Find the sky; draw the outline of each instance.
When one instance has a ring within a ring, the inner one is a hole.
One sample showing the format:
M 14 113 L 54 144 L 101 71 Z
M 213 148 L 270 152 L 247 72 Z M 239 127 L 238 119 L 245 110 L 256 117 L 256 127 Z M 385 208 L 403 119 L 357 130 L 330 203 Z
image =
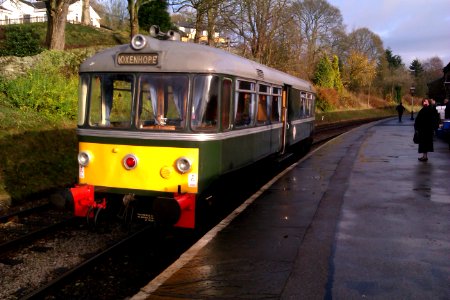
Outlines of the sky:
M 346 27 L 348 33 L 356 29 L 365 27 L 382 38 L 384 49 L 390 48 L 393 54 L 401 57 L 404 64 L 408 67 L 413 60 L 417 58 L 419 61 L 423 62 L 430 58 L 437 56 L 441 58 L 445 67 L 450 61 L 450 0 L 328 0 L 329 3 L 339 9 L 343 17 L 343 22 Z

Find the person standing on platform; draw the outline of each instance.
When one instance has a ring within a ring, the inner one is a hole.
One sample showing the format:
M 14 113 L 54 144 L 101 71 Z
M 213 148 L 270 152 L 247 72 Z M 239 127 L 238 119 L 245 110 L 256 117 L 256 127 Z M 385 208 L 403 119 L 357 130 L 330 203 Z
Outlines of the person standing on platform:
M 450 104 L 449 99 L 444 99 L 445 110 L 444 113 L 444 119 L 449 120 L 450 118 Z M 447 135 L 446 138 L 448 140 L 449 148 L 450 150 L 450 133 L 447 132 L 446 135 Z
M 436 101 L 433 99 L 429 99 L 430 106 L 432 107 L 435 114 L 436 122 L 435 126 L 436 125 L 434 129 L 437 136 L 437 130 L 439 127 L 440 121 L 441 123 L 440 115 L 437 109 Z
M 446 99 L 444 100 L 445 110 L 445 117 L 443 118 L 447 119 L 450 119 L 450 103 L 448 99 Z
M 422 108 L 417 115 L 414 125 L 414 129 L 418 132 L 419 138 L 418 149 L 418 153 L 422 153 L 422 157 L 419 157 L 418 160 L 424 162 L 428 160 L 428 152 L 434 152 L 433 141 L 434 131 L 437 127 L 439 123 L 437 122 L 435 109 L 433 108 L 428 99 L 422 99 Z
M 402 122 L 402 117 L 404 110 L 405 112 L 405 108 L 402 104 L 402 103 L 401 101 L 399 105 L 397 105 L 396 109 L 398 114 L 398 118 L 399 122 Z

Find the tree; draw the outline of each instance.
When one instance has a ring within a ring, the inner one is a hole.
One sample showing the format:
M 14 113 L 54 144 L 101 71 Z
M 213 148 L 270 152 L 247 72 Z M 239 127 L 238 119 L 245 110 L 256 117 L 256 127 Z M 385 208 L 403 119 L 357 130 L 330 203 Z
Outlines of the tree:
M 82 0 L 82 13 L 81 22 L 82 24 L 87 26 L 90 25 L 91 22 L 90 17 L 90 0 Z
M 424 71 L 421 63 L 418 59 L 414 59 L 411 63 L 409 67 L 409 69 L 413 78 L 414 83 L 415 87 L 415 91 L 418 97 L 419 96 L 423 96 L 427 93 L 426 82 L 426 81 L 423 75 L 424 75 Z
M 334 75 L 334 80 L 333 87 L 340 93 L 342 92 L 344 88 L 343 85 L 340 71 L 339 64 L 339 60 L 336 54 L 333 56 L 332 67 Z
M 139 25 L 142 30 L 148 31 L 151 25 L 158 25 L 163 32 L 167 31 L 172 28 L 171 19 L 170 21 L 170 16 L 167 10 L 168 6 L 167 2 L 164 0 L 156 0 L 142 5 L 138 15 Z
M 432 81 L 437 79 L 443 76 L 443 69 L 444 67 L 443 60 L 436 56 L 426 60 L 422 65 L 424 72 L 425 78 L 426 76 L 427 81 Z
M 302 40 L 295 24 L 290 17 L 288 9 L 285 14 L 280 15 L 286 20 L 280 21 L 283 26 L 279 27 L 276 33 L 269 43 L 271 43 L 270 50 L 271 48 L 270 54 L 268 57 L 268 64 L 273 67 L 301 78 L 307 78 L 307 74 L 305 73 L 300 61 Z
M 305 69 L 309 76 L 311 78 L 318 60 L 320 52 L 330 54 L 331 50 L 333 46 L 332 42 L 335 41 L 334 34 L 343 31 L 343 19 L 339 9 L 331 5 L 325 0 L 304 0 L 294 2 L 292 8 L 292 16 L 299 28 L 301 36 L 303 40 L 304 54 Z
M 424 70 L 423 69 L 422 65 L 418 59 L 414 59 L 411 63 L 409 67 L 409 69 L 413 74 L 414 77 L 417 78 L 422 74 Z
M 116 29 L 118 28 L 123 29 L 124 25 L 128 25 L 125 20 L 129 18 L 128 8 L 127 7 L 127 2 L 119 0 L 102 0 L 99 3 L 95 2 L 91 2 L 91 6 L 98 12 L 102 19 L 102 25 L 110 27 Z
M 197 43 L 199 42 L 202 30 L 206 27 L 208 28 L 208 45 L 213 43 L 212 35 L 215 29 L 215 23 L 217 14 L 215 12 L 222 1 L 220 0 L 173 0 L 168 3 L 172 6 L 173 10 L 178 13 L 185 10 L 195 10 L 195 31 L 194 42 Z
M 429 97 L 437 101 L 442 102 L 446 97 L 445 90 L 445 86 L 444 82 L 445 82 L 444 74 L 443 69 L 444 71 L 444 66 L 442 61 L 439 57 L 435 56 L 426 60 L 422 65 L 424 70 L 423 75 L 424 81 L 427 85 L 428 91 L 427 93 Z
M 48 0 L 44 1 L 46 6 L 47 18 L 48 20 L 47 25 L 46 44 L 49 49 L 58 50 L 64 50 L 65 44 L 65 33 L 66 21 L 68 12 L 68 8 L 70 4 L 71 0 Z
M 130 39 L 134 36 L 139 33 L 139 25 L 138 16 L 140 7 L 154 0 L 127 0 L 128 2 L 128 10 L 130 18 Z
M 215 37 L 214 35 L 216 31 L 216 23 L 218 16 L 218 7 L 215 2 L 214 5 L 210 5 L 207 9 L 206 16 L 207 22 L 207 41 L 208 45 L 213 46 L 215 45 Z
M 372 82 L 376 75 L 376 66 L 375 62 L 371 62 L 365 54 L 356 51 L 352 51 L 349 55 L 347 62 L 344 68 L 346 71 L 346 80 L 348 88 L 353 91 L 360 91 L 362 87 L 370 86 Z
M 413 76 L 414 83 L 416 86 L 416 93 L 422 96 L 429 95 L 429 89 L 427 88 L 427 84 L 438 79 L 443 76 L 442 70 L 443 68 L 443 64 L 442 60 L 438 57 L 434 57 L 429 59 L 423 63 L 416 59 L 412 61 L 409 67 L 410 72 Z
M 171 22 L 174 24 L 181 24 L 185 23 L 190 24 L 192 23 L 193 25 L 193 21 L 195 18 L 192 13 L 193 12 L 189 12 L 185 11 L 187 12 L 174 13 L 170 15 L 171 17 Z
M 394 101 L 396 94 L 395 90 L 396 86 L 403 86 L 409 89 L 406 85 L 410 84 L 410 78 L 405 69 L 402 59 L 399 55 L 394 55 L 391 49 L 387 48 L 385 51 L 385 56 L 382 61 L 382 65 L 379 66 L 379 74 L 382 74 L 383 82 L 379 84 L 381 89 L 382 88 L 384 96 L 388 99 Z
M 334 88 L 335 78 L 335 76 L 332 64 L 329 59 L 325 54 L 320 60 L 317 66 L 314 77 L 314 80 L 313 80 L 315 84 L 321 87 L 330 88 Z
M 354 51 L 365 54 L 370 61 L 374 61 L 378 62 L 384 54 L 383 44 L 381 38 L 377 35 L 366 28 L 360 28 L 353 31 L 348 35 L 348 51 Z
M 401 57 L 398 55 L 393 55 L 392 50 L 389 48 L 388 47 L 385 51 L 386 61 L 387 59 L 389 69 L 397 69 L 403 66 L 403 63 Z
M 288 4 L 288 0 L 248 0 L 240 1 L 232 0 L 223 8 L 221 16 L 228 28 L 239 40 L 243 46 L 242 54 L 259 62 L 264 64 L 271 65 L 276 47 L 281 42 L 277 37 L 281 33 L 281 29 L 290 21 L 286 16 L 286 7 Z

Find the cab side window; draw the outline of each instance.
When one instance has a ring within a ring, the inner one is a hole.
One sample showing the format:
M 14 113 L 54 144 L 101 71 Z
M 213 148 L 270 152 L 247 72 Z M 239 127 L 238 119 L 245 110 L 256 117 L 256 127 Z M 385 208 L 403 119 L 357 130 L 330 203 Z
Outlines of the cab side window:
M 134 78 L 130 75 L 108 74 L 98 75 L 93 78 L 91 84 L 91 91 L 89 113 L 89 125 L 92 127 L 113 127 L 128 128 L 131 126 L 132 120 L 131 113 L 133 101 L 133 96 L 132 91 Z

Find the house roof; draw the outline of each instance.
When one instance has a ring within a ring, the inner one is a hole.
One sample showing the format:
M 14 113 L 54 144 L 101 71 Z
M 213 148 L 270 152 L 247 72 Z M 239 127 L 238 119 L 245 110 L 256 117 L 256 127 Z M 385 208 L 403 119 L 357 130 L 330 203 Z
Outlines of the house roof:
M 11 12 L 12 10 L 6 8 L 0 4 L 0 10 L 9 11 Z
M 39 9 L 43 9 L 47 8 L 45 6 L 45 2 L 41 1 L 35 2 L 31 2 L 23 0 L 18 0 L 21 2 L 34 8 Z
M 32 2 L 23 0 L 19 0 L 19 1 L 32 7 L 38 9 L 46 9 L 45 3 L 44 1 L 40 1 Z M 70 5 L 71 5 L 81 0 L 71 0 L 69 4 Z

